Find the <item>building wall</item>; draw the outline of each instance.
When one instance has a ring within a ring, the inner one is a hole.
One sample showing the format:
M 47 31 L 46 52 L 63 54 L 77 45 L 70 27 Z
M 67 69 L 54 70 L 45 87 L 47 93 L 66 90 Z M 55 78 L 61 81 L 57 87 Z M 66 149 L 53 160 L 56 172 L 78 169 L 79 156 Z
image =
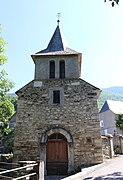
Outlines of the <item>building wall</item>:
M 14 129 L 14 128 L 16 124 L 16 113 L 10 118 L 10 122 L 9 127 L 11 130 Z
M 103 121 L 103 127 L 101 127 L 101 133 L 102 135 L 106 134 L 110 134 L 114 135 L 114 133 L 119 134 L 123 133 L 122 132 L 119 128 L 116 127 L 116 120 L 118 119 L 118 115 L 111 111 L 112 110 L 107 110 L 107 111 L 100 113 L 99 116 L 100 121 Z
M 62 60 L 66 61 L 65 62 L 65 77 L 68 78 L 79 78 L 80 75 L 79 74 L 80 65 L 78 61 L 78 56 L 76 55 L 72 55 L 70 56 L 53 56 L 49 58 L 50 57 L 40 57 L 35 60 L 35 78 L 36 80 L 45 79 L 49 79 L 49 64 L 51 60 L 55 61 L 55 78 L 58 79 L 59 77 L 59 62 Z
M 103 127 L 101 127 L 101 134 L 113 134 L 114 132 L 115 129 L 116 131 L 115 120 L 115 115 L 111 110 L 107 110 L 109 111 L 106 111 L 102 113 L 99 114 L 99 117 L 100 121 L 103 121 Z
M 94 164 L 102 162 L 102 143 L 100 135 L 99 120 L 98 110 L 97 105 L 97 93 L 99 93 L 99 90 L 86 82 L 80 79 L 68 80 L 60 80 L 51 80 L 33 81 L 18 91 L 17 94 L 19 97 L 17 109 L 17 119 L 15 135 L 14 149 L 14 156 L 16 160 L 36 160 L 40 158 L 40 154 L 45 152 L 40 150 L 41 142 L 41 135 L 54 128 L 61 128 L 66 130 L 71 136 L 73 140 L 73 145 L 72 143 L 74 163 L 76 171 L 82 164 Z M 52 91 L 58 89 L 61 91 L 61 104 L 56 106 L 52 104 L 51 97 Z

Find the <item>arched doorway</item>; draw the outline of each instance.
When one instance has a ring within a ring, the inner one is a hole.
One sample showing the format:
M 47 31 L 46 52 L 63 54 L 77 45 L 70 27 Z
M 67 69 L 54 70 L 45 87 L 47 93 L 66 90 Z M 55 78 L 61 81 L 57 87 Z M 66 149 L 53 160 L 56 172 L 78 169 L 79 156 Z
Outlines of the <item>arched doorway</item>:
M 60 134 L 64 136 L 62 137 L 66 138 L 66 140 L 64 139 L 66 144 L 67 144 L 68 162 L 68 167 L 67 174 L 72 174 L 74 171 L 74 152 L 73 139 L 70 133 L 66 130 L 62 128 L 58 128 L 60 127 L 56 128 L 53 128 L 49 130 L 44 132 L 44 134 L 43 132 L 41 136 L 40 149 L 40 159 L 44 161 L 45 176 L 46 175 L 48 174 L 47 165 L 47 158 L 46 156 L 47 152 L 46 148 L 47 150 L 47 144 L 48 144 L 50 140 L 49 141 L 50 137 L 49 139 L 50 136 L 52 139 L 52 135 L 55 134 Z M 56 141 L 58 141 L 57 139 Z M 61 141 L 62 143 L 62 140 Z
M 68 171 L 68 149 L 67 140 L 64 135 L 63 135 L 59 133 L 53 133 L 52 135 L 48 136 L 46 146 L 46 164 L 47 174 L 50 175 L 66 175 Z

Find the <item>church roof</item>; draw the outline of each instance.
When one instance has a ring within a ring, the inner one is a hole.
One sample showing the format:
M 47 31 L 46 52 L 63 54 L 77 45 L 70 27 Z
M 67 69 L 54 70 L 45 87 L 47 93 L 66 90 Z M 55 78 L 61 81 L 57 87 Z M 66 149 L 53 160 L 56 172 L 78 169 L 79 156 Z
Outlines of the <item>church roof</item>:
M 116 114 L 118 114 L 123 113 L 123 102 L 119 101 L 108 100 L 106 101 L 105 102 L 100 112 L 101 113 L 105 112 L 106 111 L 110 110 Z
M 81 54 L 79 53 L 78 52 L 74 50 L 69 48 L 68 45 L 68 44 L 61 30 L 60 29 L 59 24 L 58 24 L 54 32 L 53 36 L 52 36 L 50 41 L 46 49 L 40 51 L 33 55 L 31 56 L 47 55 L 60 55 L 75 54 Z

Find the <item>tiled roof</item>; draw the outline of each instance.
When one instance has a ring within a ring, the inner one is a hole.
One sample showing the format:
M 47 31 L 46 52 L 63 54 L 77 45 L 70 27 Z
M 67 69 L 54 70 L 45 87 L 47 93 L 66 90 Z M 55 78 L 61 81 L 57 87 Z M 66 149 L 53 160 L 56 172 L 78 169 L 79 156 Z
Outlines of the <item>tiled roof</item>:
M 106 101 L 105 102 L 100 112 L 100 113 L 104 112 L 108 110 L 110 110 L 116 114 L 118 114 L 123 113 L 123 102 L 119 101 L 108 100 Z
M 33 55 L 33 56 L 44 55 L 60 55 L 75 54 L 80 54 L 74 50 L 73 50 L 69 48 L 68 49 L 68 44 L 64 37 L 63 33 L 60 31 L 59 24 L 56 28 L 54 33 L 46 49 L 40 51 Z
M 62 49 L 62 51 L 58 51 L 46 52 L 45 53 L 41 51 L 35 54 L 35 56 L 38 55 L 45 55 L 43 56 L 48 55 L 61 55 L 74 54 L 79 54 L 79 53 L 69 48 L 67 48 L 63 51 Z

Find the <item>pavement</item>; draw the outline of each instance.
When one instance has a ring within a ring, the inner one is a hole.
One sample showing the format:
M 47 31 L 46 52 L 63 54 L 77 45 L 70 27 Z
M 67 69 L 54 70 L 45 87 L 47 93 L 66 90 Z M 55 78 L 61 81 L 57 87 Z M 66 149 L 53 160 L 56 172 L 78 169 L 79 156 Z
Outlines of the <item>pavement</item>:
M 119 155 L 121 156 L 115 157 L 112 159 L 110 159 L 103 163 L 99 166 L 96 168 L 93 167 L 93 169 L 89 171 L 89 169 L 85 170 L 85 176 L 83 173 L 82 180 L 115 180 L 113 179 L 119 180 L 123 180 L 123 155 Z
M 76 174 L 72 176 L 66 177 L 68 178 L 64 178 L 61 180 L 115 180 L 113 179 L 119 180 L 123 180 L 123 155 L 121 155 L 116 157 L 115 157 L 111 159 L 105 161 L 104 163 L 90 167 L 82 169 L 82 172 Z
M 66 177 L 58 176 L 50 177 L 47 179 L 45 180 L 115 180 L 113 179 L 119 180 L 123 180 L 123 155 L 121 155 L 119 156 L 114 157 L 111 159 L 109 159 L 104 162 L 104 163 L 90 167 L 86 168 L 83 168 L 82 171 L 74 175 Z

